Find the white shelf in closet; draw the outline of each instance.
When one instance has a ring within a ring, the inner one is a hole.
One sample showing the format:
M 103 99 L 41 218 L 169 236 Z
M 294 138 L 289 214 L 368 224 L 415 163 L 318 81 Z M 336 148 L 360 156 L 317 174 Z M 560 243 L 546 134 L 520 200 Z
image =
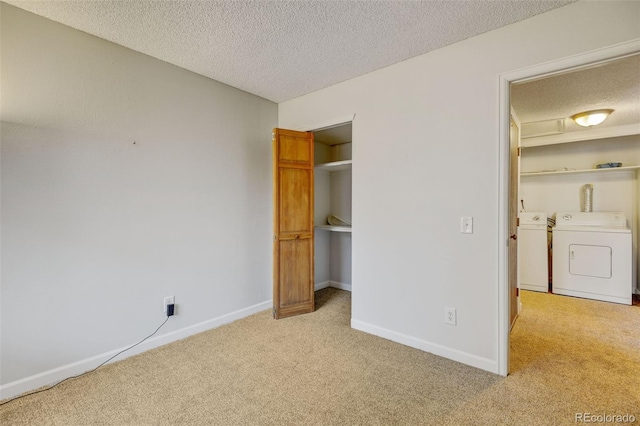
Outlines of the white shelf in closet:
M 602 173 L 620 171 L 640 170 L 640 165 L 635 166 L 629 166 L 608 168 L 592 169 L 570 170 L 547 171 L 533 172 L 523 172 L 519 175 L 522 177 L 541 176 L 557 175 L 572 174 L 581 174 Z
M 352 227 L 350 226 L 346 226 L 326 225 L 317 225 L 316 224 L 315 229 L 336 232 L 346 232 L 351 233 L 352 231 Z
M 327 163 L 316 164 L 314 169 L 318 170 L 332 172 L 351 170 L 352 166 L 352 160 L 344 160 L 340 161 L 336 161 Z
M 554 135 L 528 138 L 522 138 L 521 143 L 521 148 L 526 149 L 559 144 L 584 142 L 592 140 L 605 139 L 627 136 L 636 135 L 640 134 L 640 123 L 620 126 L 603 128 L 593 128 Z

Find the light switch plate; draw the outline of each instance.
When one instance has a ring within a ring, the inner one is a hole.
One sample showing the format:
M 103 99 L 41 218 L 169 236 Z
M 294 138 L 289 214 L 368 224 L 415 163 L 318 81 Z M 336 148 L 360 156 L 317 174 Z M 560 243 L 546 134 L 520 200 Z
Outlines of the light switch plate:
M 472 234 L 473 232 L 473 217 L 461 217 L 460 228 L 460 232 L 463 233 L 468 234 Z

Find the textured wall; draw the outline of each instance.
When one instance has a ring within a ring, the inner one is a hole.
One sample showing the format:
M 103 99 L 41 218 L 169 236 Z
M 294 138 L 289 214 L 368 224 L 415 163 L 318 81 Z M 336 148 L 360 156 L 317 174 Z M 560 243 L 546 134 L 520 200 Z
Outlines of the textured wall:
M 159 334 L 168 334 L 271 299 L 271 128 L 277 124 L 277 104 L 1 3 L 2 92 L 1 167 L 2 198 L 1 381 L 4 385 L 129 345 L 151 333 L 163 320 L 163 296 L 176 295 L 177 313 Z

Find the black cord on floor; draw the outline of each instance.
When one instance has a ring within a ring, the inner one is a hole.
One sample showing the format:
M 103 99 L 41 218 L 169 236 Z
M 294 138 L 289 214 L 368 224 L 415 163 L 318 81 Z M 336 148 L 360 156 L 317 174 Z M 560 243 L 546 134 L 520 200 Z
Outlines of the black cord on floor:
M 66 378 L 44 389 L 42 389 L 18 396 L 1 403 L 0 402 L 0 406 L 2 406 L 16 400 L 32 395 L 50 390 L 62 383 L 68 380 L 78 378 L 96 371 L 98 369 L 119 355 L 129 350 L 142 343 L 157 333 L 166 323 L 169 320 L 170 316 L 167 316 L 164 322 L 151 334 L 140 341 L 134 344 L 129 347 L 124 349 L 103 362 L 93 369 L 77 375 Z

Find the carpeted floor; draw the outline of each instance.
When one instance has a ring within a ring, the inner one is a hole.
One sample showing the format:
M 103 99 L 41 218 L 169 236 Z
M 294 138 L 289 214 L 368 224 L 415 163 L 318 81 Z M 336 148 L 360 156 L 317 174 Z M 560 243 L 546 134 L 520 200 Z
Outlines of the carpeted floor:
M 523 292 L 523 310 L 511 334 L 511 374 L 505 378 L 350 329 L 350 293 L 327 288 L 316 293 L 317 309 L 315 313 L 277 321 L 271 319 L 268 311 L 107 366 L 87 376 L 69 381 L 50 391 L 20 399 L 0 407 L 0 425 L 243 425 L 266 424 L 291 425 L 552 425 L 575 424 L 575 413 L 619 415 L 632 414 L 640 422 L 640 308 L 546 294 Z

